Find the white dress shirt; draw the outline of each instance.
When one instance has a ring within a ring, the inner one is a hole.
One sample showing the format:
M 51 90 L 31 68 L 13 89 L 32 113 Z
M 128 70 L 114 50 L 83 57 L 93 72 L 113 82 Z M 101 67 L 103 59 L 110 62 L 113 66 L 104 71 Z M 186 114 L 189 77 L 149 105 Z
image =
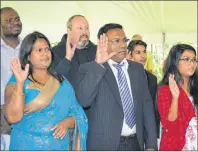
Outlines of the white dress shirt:
M 20 43 L 16 48 L 13 48 L 5 43 L 5 42 L 1 37 L 1 105 L 5 103 L 4 98 L 4 94 L 6 85 L 8 82 L 13 73 L 12 72 L 10 68 L 10 64 L 11 60 L 14 56 L 18 57 L 19 55 L 19 51 L 21 44 L 21 40 Z
M 121 135 L 122 136 L 128 136 L 132 134 L 136 133 L 136 123 L 131 130 L 131 128 L 129 128 L 129 126 L 125 123 L 125 119 L 124 117 L 122 130 Z M 130 91 L 131 96 L 132 96 L 131 85 L 129 76 L 128 71 L 128 63 L 126 59 L 124 59 L 121 63 L 125 62 L 124 63 L 124 66 L 123 64 L 122 69 L 126 77 L 128 86 Z M 109 58 L 108 63 L 110 66 L 116 79 L 117 84 L 119 85 L 117 76 L 117 72 L 118 72 L 116 68 L 112 65 L 115 64 L 119 64 L 115 62 L 111 59 L 110 60 Z

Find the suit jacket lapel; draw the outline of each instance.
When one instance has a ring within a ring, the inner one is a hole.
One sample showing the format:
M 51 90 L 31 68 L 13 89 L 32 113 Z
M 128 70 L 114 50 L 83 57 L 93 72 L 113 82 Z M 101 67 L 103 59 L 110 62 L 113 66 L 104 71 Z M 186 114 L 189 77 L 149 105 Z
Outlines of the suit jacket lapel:
M 135 107 L 135 111 L 137 107 L 136 89 L 138 81 L 136 80 L 138 80 L 138 76 L 136 72 L 132 69 L 135 69 L 133 67 L 133 63 L 129 62 L 128 62 L 129 64 L 128 68 L 128 72 L 130 80 L 132 95 L 133 100 Z
M 115 77 L 108 63 L 107 62 L 102 65 L 105 66 L 106 69 L 107 67 L 107 73 L 105 74 L 105 78 L 112 92 L 115 97 L 117 102 L 120 106 L 122 109 L 122 103 L 118 87 Z
M 146 75 L 147 77 L 148 87 L 149 91 L 152 90 L 152 86 L 151 88 L 152 84 L 151 81 L 151 77 L 149 75 L 148 71 L 145 70 Z

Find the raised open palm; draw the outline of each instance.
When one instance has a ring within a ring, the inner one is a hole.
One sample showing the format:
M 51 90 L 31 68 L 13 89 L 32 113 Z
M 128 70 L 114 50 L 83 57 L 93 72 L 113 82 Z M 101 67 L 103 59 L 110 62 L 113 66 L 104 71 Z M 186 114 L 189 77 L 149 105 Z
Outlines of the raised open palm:
M 178 98 L 179 96 L 179 89 L 176 82 L 174 78 L 174 75 L 172 74 L 170 74 L 169 79 L 169 86 L 171 93 L 173 97 L 174 98 Z
M 70 32 L 68 32 L 66 43 L 66 57 L 69 61 L 70 60 L 73 58 L 75 51 L 75 50 L 77 46 L 77 44 L 73 44 L 73 46 L 71 46 L 71 41 L 70 43 L 71 37 Z
M 117 52 L 113 52 L 109 54 L 108 51 L 108 39 L 106 35 L 104 34 L 102 35 L 100 35 L 100 39 L 98 39 L 97 44 L 97 48 L 96 57 L 95 61 L 100 64 L 102 64 L 109 60 L 110 58 L 116 54 L 117 54 Z
M 11 61 L 10 68 L 11 66 L 11 69 L 13 72 L 16 78 L 17 82 L 19 82 L 23 83 L 26 79 L 28 75 L 29 68 L 29 64 L 26 64 L 25 69 L 26 70 L 22 70 L 21 64 L 18 58 L 14 57 Z

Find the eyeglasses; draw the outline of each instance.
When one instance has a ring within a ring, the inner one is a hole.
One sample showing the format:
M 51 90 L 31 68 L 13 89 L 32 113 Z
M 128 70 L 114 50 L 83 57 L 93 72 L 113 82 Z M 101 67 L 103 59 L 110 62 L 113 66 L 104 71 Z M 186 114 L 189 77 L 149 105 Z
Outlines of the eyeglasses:
M 116 39 L 114 39 L 107 42 L 110 42 L 116 45 L 120 44 L 122 41 L 122 43 L 126 43 L 131 39 L 122 39 L 124 40 Z
M 192 62 L 193 64 L 197 64 L 198 60 L 194 58 L 195 59 L 185 58 L 180 58 L 182 59 L 178 59 L 184 61 L 184 63 L 189 64 Z

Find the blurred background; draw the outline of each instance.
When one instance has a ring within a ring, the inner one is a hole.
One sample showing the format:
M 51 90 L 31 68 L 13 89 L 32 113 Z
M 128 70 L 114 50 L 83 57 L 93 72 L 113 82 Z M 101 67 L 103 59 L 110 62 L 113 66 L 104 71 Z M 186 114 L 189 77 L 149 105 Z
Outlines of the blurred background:
M 152 55 L 152 59 L 154 64 L 152 72 L 158 77 L 158 81 L 160 81 L 162 74 L 162 68 L 163 62 L 172 46 L 177 43 L 185 43 L 193 45 L 197 49 L 197 1 L 1 1 L 1 7 L 5 7 L 9 6 L 17 10 L 21 18 L 23 24 L 23 28 L 21 36 L 22 38 L 31 32 L 37 30 L 45 34 L 54 46 L 60 41 L 63 34 L 66 33 L 66 21 L 73 15 L 80 14 L 86 17 L 90 25 L 90 38 L 95 44 L 97 39 L 96 35 L 100 27 L 109 22 L 115 22 L 123 25 L 127 37 L 131 39 L 134 34 L 141 34 L 144 40 L 148 45 L 148 51 Z

